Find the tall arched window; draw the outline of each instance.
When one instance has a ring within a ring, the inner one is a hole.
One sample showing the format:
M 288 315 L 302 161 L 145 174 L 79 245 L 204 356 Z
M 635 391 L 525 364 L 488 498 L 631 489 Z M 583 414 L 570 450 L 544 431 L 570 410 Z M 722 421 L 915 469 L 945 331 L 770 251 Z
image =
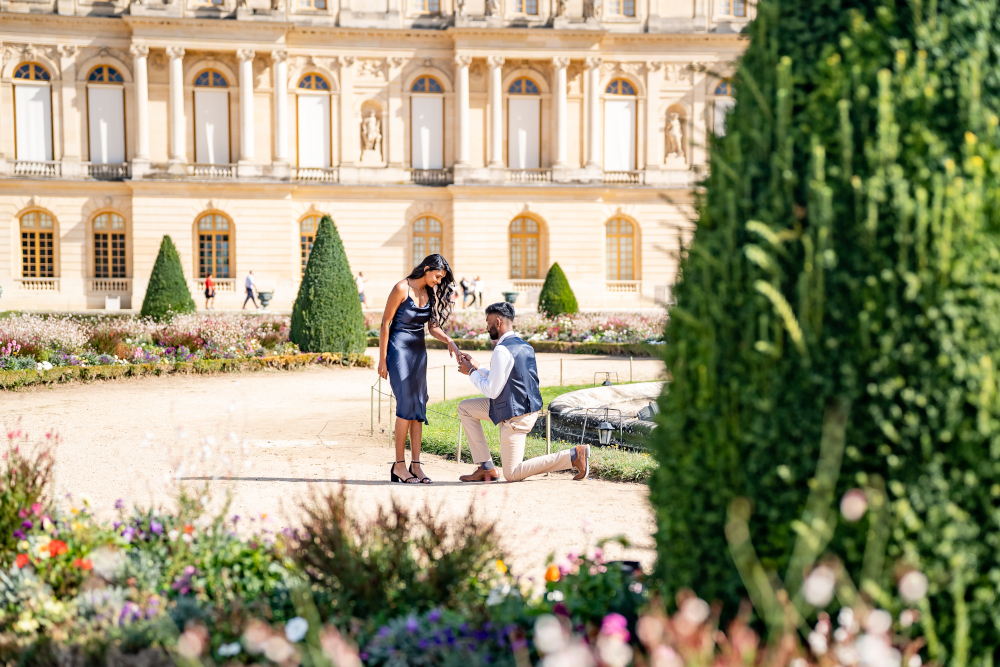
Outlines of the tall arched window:
M 633 84 L 624 79 L 615 79 L 608 84 L 605 91 L 604 110 L 604 170 L 609 171 L 634 171 L 636 162 L 636 92 Z
M 196 76 L 194 83 L 195 149 L 195 162 L 203 164 L 228 164 L 230 160 L 229 116 L 230 115 L 228 83 L 223 73 L 210 69 L 202 72 Z
M 198 219 L 198 278 L 206 278 L 210 272 L 217 279 L 230 279 L 233 274 L 232 259 L 232 236 L 234 231 L 231 221 L 226 217 L 220 214 L 207 214 Z
M 606 222 L 606 268 L 606 280 L 634 280 L 635 272 L 634 262 L 635 254 L 635 242 L 634 225 L 628 219 L 616 218 Z
M 428 254 L 441 253 L 442 245 L 442 225 L 437 219 L 430 217 L 421 217 L 413 222 L 413 241 L 412 266 L 417 266 Z
M 715 100 L 713 106 L 713 130 L 716 135 L 721 136 L 725 136 L 726 132 L 726 117 L 732 110 L 735 105 L 735 101 L 732 96 L 734 92 L 733 86 L 731 81 L 727 79 L 719 82 L 714 91 Z
M 15 70 L 13 80 L 15 119 L 15 156 L 17 160 L 42 161 L 51 161 L 53 157 L 53 143 L 51 106 L 50 73 L 39 63 L 24 63 Z
M 528 217 L 518 217 L 510 224 L 510 278 L 515 279 L 537 279 L 539 275 L 539 261 L 540 231 L 537 221 Z
M 94 278 L 127 278 L 126 253 L 126 229 L 123 217 L 115 213 L 101 213 L 93 219 L 94 273 Z
M 418 78 L 411 87 L 411 164 L 413 169 L 440 169 L 444 168 L 443 145 L 444 130 L 443 97 L 443 86 L 436 78 L 426 75 Z
M 21 253 L 21 278 L 49 278 L 54 277 L 54 260 L 55 254 L 54 223 L 53 219 L 49 214 L 42 211 L 31 211 L 22 215 L 20 219 Z
M 309 168 L 326 168 L 331 166 L 331 155 L 330 92 L 331 88 L 329 82 L 321 74 L 309 73 L 300 78 L 296 89 L 298 166 Z
M 299 224 L 300 228 L 300 244 L 301 266 L 301 274 L 304 274 L 313 245 L 320 220 L 320 215 L 310 215 L 302 219 Z
M 87 80 L 87 98 L 90 162 L 100 164 L 120 164 L 126 162 L 124 98 L 124 79 L 121 73 L 112 66 L 100 65 L 91 70 Z
M 540 167 L 540 132 L 541 128 L 540 97 L 538 85 L 531 78 L 521 77 L 512 82 L 508 89 L 508 167 L 512 169 L 536 169 Z

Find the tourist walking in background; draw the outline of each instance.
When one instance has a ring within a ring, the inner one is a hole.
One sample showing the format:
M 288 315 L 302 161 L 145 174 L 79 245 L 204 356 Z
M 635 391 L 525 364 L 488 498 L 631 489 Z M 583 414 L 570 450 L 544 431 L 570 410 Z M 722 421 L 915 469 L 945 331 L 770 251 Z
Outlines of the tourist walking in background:
M 576 468 L 575 480 L 585 480 L 589 473 L 590 445 L 581 445 L 555 453 L 524 460 L 525 441 L 540 413 L 542 406 L 534 349 L 513 331 L 514 309 L 509 303 L 501 302 L 486 307 L 487 330 L 491 339 L 497 342 L 491 358 L 490 369 L 485 370 L 466 353 L 459 353 L 459 368 L 486 397 L 462 400 L 458 407 L 459 418 L 465 430 L 474 462 L 479 464 L 475 472 L 458 478 L 464 482 L 495 481 L 498 477 L 481 422 L 487 419 L 500 427 L 500 443 L 503 474 L 506 481 L 517 481 L 546 472 Z
M 205 279 L 205 288 L 206 310 L 210 310 L 214 307 L 215 289 L 215 284 L 210 271 Z
M 452 312 L 455 287 L 453 274 L 446 260 L 439 254 L 432 254 L 424 259 L 409 275 L 394 286 L 388 297 L 382 319 L 379 342 L 380 352 L 378 372 L 381 377 L 389 379 L 396 400 L 395 445 L 395 460 L 390 471 L 390 482 L 415 483 L 430 483 L 431 479 L 424 474 L 420 466 L 422 425 L 427 423 L 426 410 L 428 395 L 426 376 L 427 358 L 424 331 L 425 324 L 431 336 L 447 344 L 450 355 L 457 358 L 460 353 L 455 343 L 442 329 Z M 411 464 L 408 470 L 405 464 L 405 447 L 408 433 L 410 438 Z
M 482 309 L 483 301 L 484 283 L 480 276 L 477 275 L 473 284 L 474 292 L 473 304 L 474 306 L 478 298 L 478 306 Z
M 247 302 L 252 301 L 256 310 L 259 307 L 255 298 L 256 284 L 252 269 L 248 274 L 245 282 L 246 292 L 246 297 L 242 309 L 245 309 Z
M 359 272 L 355 280 L 361 304 L 366 307 L 365 286 L 365 280 L 362 272 Z
M 463 293 L 462 304 L 462 309 L 466 308 L 468 304 L 467 302 L 471 292 L 471 284 L 468 279 L 463 276 L 459 284 L 460 284 Z

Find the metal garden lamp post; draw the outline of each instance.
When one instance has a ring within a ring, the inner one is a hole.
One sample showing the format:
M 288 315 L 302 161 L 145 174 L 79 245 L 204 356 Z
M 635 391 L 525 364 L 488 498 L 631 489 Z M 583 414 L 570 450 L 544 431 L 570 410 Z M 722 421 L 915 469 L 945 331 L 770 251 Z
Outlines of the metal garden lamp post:
M 614 428 L 606 419 L 598 425 L 599 437 L 599 441 L 601 445 L 606 446 L 610 444 L 612 435 Z

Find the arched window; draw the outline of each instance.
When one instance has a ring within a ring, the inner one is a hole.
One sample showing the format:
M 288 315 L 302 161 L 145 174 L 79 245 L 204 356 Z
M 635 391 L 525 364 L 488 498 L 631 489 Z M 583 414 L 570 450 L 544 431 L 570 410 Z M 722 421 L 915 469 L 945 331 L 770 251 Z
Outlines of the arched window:
M 21 253 L 21 278 L 49 278 L 54 277 L 54 257 L 55 253 L 54 234 L 54 222 L 52 217 L 47 213 L 40 211 L 31 211 L 22 215 L 20 219 Z
M 232 242 L 233 226 L 228 218 L 219 214 L 207 214 L 198 219 L 198 278 L 206 278 L 210 272 L 216 279 L 228 279 L 232 277 Z
M 123 164 L 126 160 L 124 97 L 123 76 L 117 69 L 108 65 L 98 65 L 88 74 L 87 99 L 90 162 L 97 164 Z
M 518 217 L 510 224 L 510 278 L 515 279 L 537 279 L 539 275 L 539 259 L 540 233 L 537 221 L 528 217 Z
M 719 0 L 720 4 L 720 13 L 722 16 L 737 17 L 746 17 L 746 0 Z
M 626 219 L 616 218 L 606 222 L 606 249 L 607 253 L 606 264 L 606 280 L 634 280 L 635 273 L 634 268 L 635 244 L 634 225 Z
M 713 105 L 713 130 L 716 135 L 721 136 L 725 136 L 726 132 L 726 119 L 728 115 L 733 109 L 735 105 L 735 99 L 732 97 L 734 93 L 734 89 L 731 81 L 726 79 L 719 82 L 714 91 L 716 98 Z
M 636 162 L 636 94 L 634 85 L 625 79 L 615 79 L 608 83 L 605 91 L 604 110 L 604 170 L 609 171 L 634 171 Z
M 315 237 L 321 217 L 318 215 L 311 215 L 304 218 L 300 221 L 300 243 L 301 265 L 301 273 L 303 276 L 307 265 L 310 253 L 315 240 Z
M 198 74 L 194 81 L 195 153 L 195 162 L 203 164 L 229 164 L 230 158 L 229 115 L 230 116 L 228 82 L 222 73 L 209 69 Z
M 300 78 L 296 89 L 298 166 L 308 168 L 327 168 L 331 166 L 331 100 L 330 93 L 331 87 L 329 81 L 318 73 L 309 73 Z
M 411 87 L 411 164 L 413 169 L 440 169 L 444 168 L 443 145 L 444 139 L 443 86 L 435 77 L 425 75 L 418 78 Z
M 126 229 L 123 217 L 115 213 L 101 213 L 93 219 L 94 271 L 94 278 L 127 278 L 126 253 Z
M 37 63 L 24 63 L 15 70 L 13 80 L 14 99 L 15 153 L 16 160 L 41 161 L 51 161 L 53 157 L 53 144 L 51 106 L 50 74 L 45 67 Z
M 437 219 L 430 217 L 421 217 L 413 222 L 413 241 L 412 266 L 417 266 L 428 255 L 441 252 L 442 246 L 442 225 Z
M 540 136 L 541 132 L 540 103 L 540 95 L 538 86 L 531 78 L 521 77 L 511 83 L 508 90 L 508 167 L 512 169 L 536 169 L 540 167 Z

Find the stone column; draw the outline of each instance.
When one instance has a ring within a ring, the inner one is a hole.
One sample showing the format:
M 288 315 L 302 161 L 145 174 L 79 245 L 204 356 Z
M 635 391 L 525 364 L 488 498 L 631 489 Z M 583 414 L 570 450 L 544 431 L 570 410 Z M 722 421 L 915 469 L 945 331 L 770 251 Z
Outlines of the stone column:
M 133 57 L 134 90 L 136 114 L 136 147 L 132 162 L 132 178 L 141 177 L 148 168 L 150 160 L 149 134 L 148 93 L 147 58 L 149 51 L 149 47 L 145 45 L 134 44 L 130 46 L 130 51 Z
M 587 157 L 586 168 L 591 169 L 603 170 L 601 159 L 601 140 L 602 136 L 600 120 L 600 98 L 599 94 L 600 80 L 600 68 L 602 61 L 600 57 L 587 57 L 586 62 L 587 71 L 586 80 L 587 144 Z
M 502 73 L 502 67 L 505 58 L 501 56 L 489 56 L 487 60 L 489 67 L 489 144 L 488 168 L 504 169 L 503 151 L 503 134 Z
M 237 54 L 239 62 L 239 71 L 240 127 L 240 158 L 238 164 L 238 175 L 256 175 L 255 161 L 254 130 L 254 116 L 253 69 L 254 49 L 238 49 Z
M 469 96 L 469 67 L 471 63 L 471 57 L 466 55 L 457 55 L 455 59 L 456 73 L 456 84 L 455 89 L 456 93 L 457 119 L 457 155 L 456 166 L 465 167 L 469 166 L 470 158 Z
M 555 154 L 554 167 L 567 167 L 567 68 L 571 60 L 567 57 L 554 57 L 553 62 L 555 73 L 554 105 L 555 115 Z
M 388 167 L 396 169 L 403 169 L 405 159 L 404 146 L 406 115 L 403 108 L 403 68 L 407 61 L 404 57 L 390 56 L 387 60 L 388 69 L 389 111 L 388 118 L 383 131 L 383 152 L 387 157 Z
M 288 135 L 288 114 L 287 51 L 273 51 L 271 55 L 272 63 L 274 110 L 275 125 L 274 130 L 274 154 L 272 163 L 273 175 L 282 178 L 288 176 L 288 158 L 289 154 Z
M 356 60 L 355 55 L 339 56 L 340 72 L 340 128 L 341 166 L 352 167 L 360 161 L 360 125 L 353 108 L 354 94 L 354 71 L 353 66 Z M 348 172 L 341 170 L 341 177 L 343 181 Z
M 183 47 L 169 47 L 165 50 L 170 59 L 169 66 L 169 99 L 170 141 L 169 162 L 171 172 L 184 172 L 180 166 L 186 163 L 184 103 L 183 62 L 185 51 Z
M 58 46 L 61 74 L 59 83 L 53 81 L 53 88 L 59 86 L 59 97 L 53 96 L 52 120 L 54 125 L 53 159 L 62 161 L 62 175 L 70 177 L 79 176 L 81 172 L 82 148 L 80 99 L 78 95 L 76 76 L 76 58 L 79 48 L 74 44 L 65 44 Z M 61 102 L 58 109 L 55 109 L 57 102 Z

